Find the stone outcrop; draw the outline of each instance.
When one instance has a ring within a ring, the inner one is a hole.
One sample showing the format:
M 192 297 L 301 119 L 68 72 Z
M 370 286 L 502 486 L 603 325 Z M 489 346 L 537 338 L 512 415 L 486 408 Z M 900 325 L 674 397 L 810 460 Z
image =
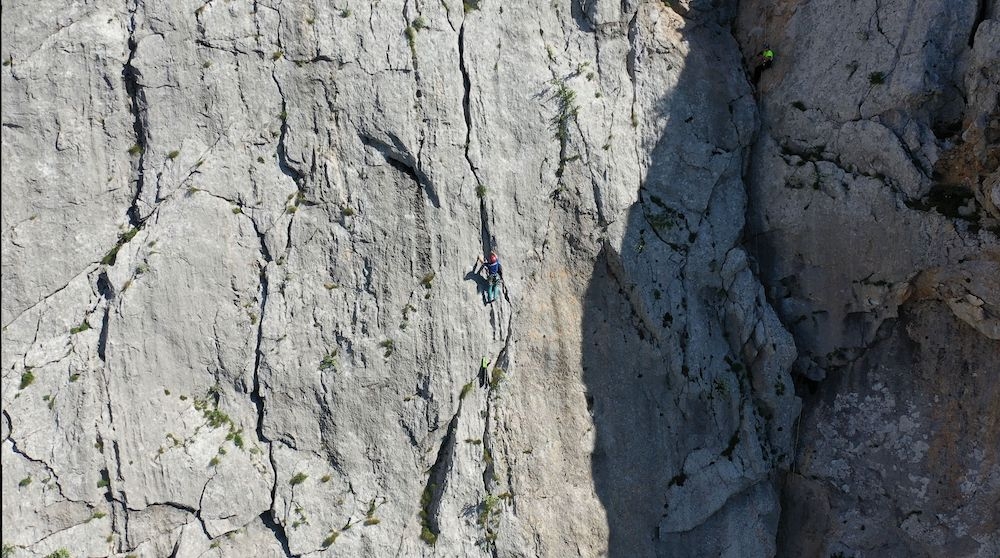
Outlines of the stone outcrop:
M 835 2 L 785 2 L 767 6 L 741 5 L 737 32 L 745 53 L 756 53 L 767 42 L 778 53 L 773 67 L 762 73 L 759 88 L 761 122 L 749 173 L 748 249 L 757 257 L 769 300 L 794 335 L 806 409 L 798 427 L 796 459 L 784 486 L 779 554 L 793 556 L 993 556 L 1000 552 L 996 503 L 1000 476 L 996 443 L 1000 363 L 1000 250 L 996 200 L 1000 192 L 999 36 L 998 3 L 890 2 L 855 2 L 847 9 Z
M 50 1 L 5 3 L 3 23 L 2 385 L 3 545 L 16 556 L 45 556 L 64 548 L 74 556 L 760 556 L 863 552 L 875 548 L 986 557 L 995 547 L 996 448 L 984 442 L 995 433 L 998 320 L 997 192 L 997 7 L 964 3 L 944 24 L 923 15 L 946 4 L 857 5 L 836 21 L 818 4 L 760 6 L 709 1 L 423 2 L 96 2 L 68 5 Z M 504 265 L 504 297 L 485 305 L 475 257 L 495 247 Z M 846 44 L 869 59 L 827 61 L 839 27 L 869 25 Z M 750 58 L 766 39 L 780 54 L 755 89 Z M 869 522 L 860 536 L 844 519 Z

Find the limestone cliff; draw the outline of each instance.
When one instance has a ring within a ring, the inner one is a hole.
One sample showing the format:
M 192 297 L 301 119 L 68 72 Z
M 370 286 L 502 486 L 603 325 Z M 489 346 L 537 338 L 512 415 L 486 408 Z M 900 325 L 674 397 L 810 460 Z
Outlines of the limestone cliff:
M 1000 293 L 997 76 L 999 6 L 966 2 L 751 3 L 629 0 L 292 2 L 272 1 L 4 1 L 2 25 L 2 436 L 4 556 L 253 556 L 659 556 L 996 555 L 997 549 Z M 486 305 L 476 257 L 495 248 L 503 261 L 505 296 Z M 779 55 L 753 85 L 754 54 L 768 41 Z

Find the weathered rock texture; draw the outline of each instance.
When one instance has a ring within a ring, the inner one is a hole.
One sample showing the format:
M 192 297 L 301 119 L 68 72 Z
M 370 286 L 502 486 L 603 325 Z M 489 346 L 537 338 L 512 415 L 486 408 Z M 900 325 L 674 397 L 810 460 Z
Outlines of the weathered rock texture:
M 772 68 L 763 72 L 759 86 L 761 124 L 747 180 L 750 194 L 747 245 L 758 260 L 769 299 L 794 335 L 799 356 L 794 370 L 808 379 L 804 413 L 797 431 L 797 454 L 784 490 L 780 554 L 790 556 L 1000 556 L 1000 283 L 1000 212 L 1000 104 L 1000 2 L 876 1 L 850 2 L 783 2 L 766 6 L 742 5 L 736 31 L 746 53 L 757 52 L 767 42 L 779 53 Z
M 299 2 L 62 2 L 4 3 L 2 272 L 3 544 L 18 556 L 45 556 L 63 547 L 74 556 L 764 556 L 877 549 L 987 556 L 996 546 L 997 426 L 997 275 L 996 76 L 997 9 L 967 3 L 942 23 L 918 8 L 858 4 L 834 19 L 817 3 L 761 7 L 723 2 Z M 504 261 L 508 297 L 486 306 L 472 262 L 493 246 Z M 893 47 L 850 39 L 848 47 L 868 53 L 850 79 L 831 46 L 865 21 Z M 781 54 L 754 94 L 743 59 L 767 36 Z M 792 369 L 822 384 L 799 428 Z M 796 514 L 779 525 L 782 493 Z M 868 523 L 860 534 L 845 519 Z

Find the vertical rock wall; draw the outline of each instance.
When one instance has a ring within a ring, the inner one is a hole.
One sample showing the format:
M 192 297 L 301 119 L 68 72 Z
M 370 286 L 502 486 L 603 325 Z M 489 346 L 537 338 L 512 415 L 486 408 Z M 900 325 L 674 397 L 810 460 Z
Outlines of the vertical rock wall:
M 289 2 L 220 0 L 162 3 L 5 2 L 3 24 L 2 386 L 3 545 L 17 556 L 45 556 L 63 547 L 76 556 L 707 556 L 801 555 L 882 549 L 991 555 L 996 449 L 986 443 L 996 417 L 996 224 L 996 6 L 855 5 L 847 12 L 790 3 L 766 7 L 722 2 Z M 505 267 L 505 297 L 484 305 L 485 280 L 472 271 L 476 256 L 495 247 Z M 754 91 L 741 58 L 768 39 L 780 56 Z M 798 431 L 793 365 L 805 377 L 823 381 Z M 783 508 L 824 512 L 786 514 L 778 541 L 780 472 L 792 464 Z M 828 61 L 837 40 L 867 57 Z M 962 382 L 942 379 L 941 367 L 955 368 Z
M 745 199 L 741 178 L 755 126 L 755 105 L 727 26 L 733 9 L 714 5 L 584 2 L 508 4 L 486 2 L 287 3 L 214 1 L 177 3 L 9 4 L 4 13 L 3 398 L 4 544 L 27 556 L 68 548 L 76 555 L 535 555 L 772 555 L 778 510 L 772 470 L 790 459 L 790 428 L 798 409 L 787 371 L 796 353 L 738 247 Z M 483 281 L 471 272 L 476 256 L 495 246 L 505 266 L 507 298 L 484 306 Z
M 806 396 L 792 473 L 785 482 L 779 555 L 797 556 L 995 556 L 999 551 L 997 501 L 1000 489 L 997 437 L 1000 365 L 1000 212 L 1000 113 L 998 107 L 1000 43 L 997 2 L 823 2 L 741 3 L 737 32 L 748 61 L 768 42 L 778 55 L 758 84 L 761 123 L 749 174 L 748 246 L 757 258 L 769 299 L 794 335 L 799 354 L 795 368 Z

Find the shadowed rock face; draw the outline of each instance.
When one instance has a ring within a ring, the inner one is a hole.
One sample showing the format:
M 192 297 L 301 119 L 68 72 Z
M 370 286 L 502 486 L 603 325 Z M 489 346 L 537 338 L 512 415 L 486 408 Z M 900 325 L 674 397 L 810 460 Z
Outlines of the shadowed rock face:
M 229 1 L 150 3 L 6 2 L 2 26 L 2 382 L 3 545 L 17 556 L 46 556 L 64 547 L 75 556 L 767 556 L 996 555 L 997 427 L 998 298 L 997 211 L 997 5 L 857 2 L 847 9 L 813 3 L 647 2 L 408 2 L 349 4 Z M 486 306 L 473 261 L 496 248 L 504 265 L 505 297 Z M 747 80 L 763 40 L 779 55 L 755 89 Z M 800 417 L 792 370 L 808 406 Z
M 799 354 L 795 369 L 803 378 L 805 411 L 798 427 L 796 459 L 784 488 L 780 556 L 992 556 L 998 553 L 996 501 L 1000 490 L 995 438 L 1000 395 L 995 386 L 1000 370 L 1000 254 L 997 241 L 998 149 L 997 2 L 857 2 L 848 7 L 825 2 L 742 5 L 736 31 L 745 52 L 755 52 L 767 41 L 778 53 L 774 67 L 763 74 L 760 84 L 760 128 L 748 175 L 748 247 L 760 263 L 760 275 L 774 307 L 794 335 Z

